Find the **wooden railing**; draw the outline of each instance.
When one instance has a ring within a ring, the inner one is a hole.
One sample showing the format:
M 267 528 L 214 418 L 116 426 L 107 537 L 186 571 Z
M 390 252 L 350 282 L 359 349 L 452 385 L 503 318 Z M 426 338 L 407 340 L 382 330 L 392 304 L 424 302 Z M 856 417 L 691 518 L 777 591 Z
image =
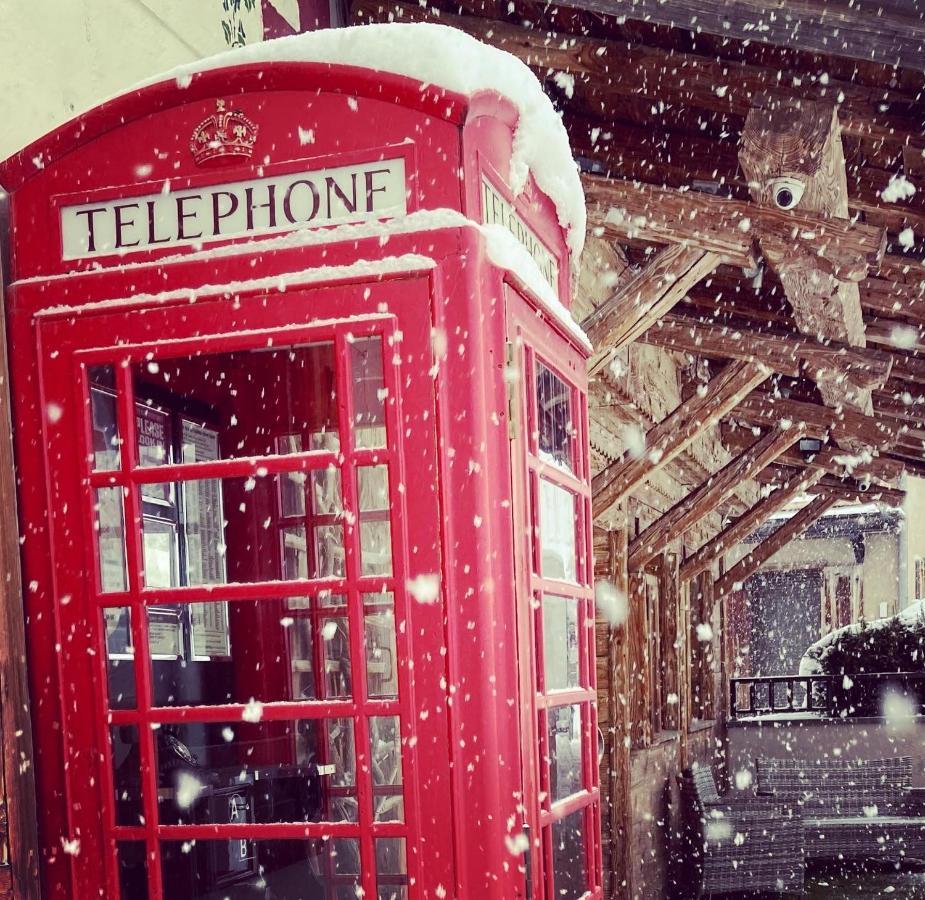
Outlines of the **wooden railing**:
M 735 678 L 730 680 L 729 720 L 810 713 L 821 716 L 833 716 L 841 718 L 884 715 L 883 700 L 889 692 L 900 699 L 895 708 L 897 714 L 925 715 L 925 672 L 904 672 L 900 673 L 872 673 L 845 675 L 794 675 Z

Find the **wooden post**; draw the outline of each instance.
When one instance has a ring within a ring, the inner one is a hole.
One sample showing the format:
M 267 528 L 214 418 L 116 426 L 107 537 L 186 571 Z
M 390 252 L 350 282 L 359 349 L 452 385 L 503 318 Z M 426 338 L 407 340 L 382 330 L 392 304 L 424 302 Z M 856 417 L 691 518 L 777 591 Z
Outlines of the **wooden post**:
M 0 739 L 2 743 L 3 775 L 6 797 L 11 896 L 19 900 L 40 900 L 39 863 L 31 718 L 26 659 L 24 616 L 12 427 L 2 270 L 0 270 Z M 0 868 L 0 896 L 3 896 L 3 870 Z
M 610 786 L 613 829 L 613 867 L 611 895 L 616 900 L 629 900 L 633 895 L 631 881 L 632 866 L 630 858 L 631 838 L 631 776 L 630 767 L 631 733 L 630 710 L 630 679 L 628 645 L 628 617 L 626 624 L 611 628 L 610 657 L 610 677 L 614 731 L 611 743 L 611 781 Z M 628 528 L 624 526 L 609 533 L 609 547 L 614 588 L 630 602 L 627 565 Z
M 693 396 L 647 433 L 645 453 L 638 459 L 627 454 L 596 475 L 592 482 L 594 516 L 598 517 L 615 503 L 674 459 L 704 431 L 712 427 L 768 376 L 768 369 L 755 363 L 733 362 L 711 381 L 705 396 Z
M 837 496 L 823 491 L 812 501 L 778 527 L 774 532 L 757 545 L 716 582 L 715 589 L 717 595 L 723 597 L 741 585 L 769 559 L 783 547 L 813 524 L 820 516 L 836 502 Z
M 630 544 L 629 553 L 629 569 L 640 568 L 712 511 L 730 495 L 740 483 L 753 477 L 793 444 L 803 433 L 801 426 L 789 426 L 781 431 L 771 431 L 757 441 L 741 455 L 737 456 L 706 482 L 676 504 Z

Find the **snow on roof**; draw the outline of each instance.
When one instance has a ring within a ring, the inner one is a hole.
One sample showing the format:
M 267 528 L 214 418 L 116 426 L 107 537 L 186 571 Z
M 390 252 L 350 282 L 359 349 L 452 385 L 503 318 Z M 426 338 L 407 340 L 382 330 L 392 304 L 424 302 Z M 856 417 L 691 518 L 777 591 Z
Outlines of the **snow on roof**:
M 487 45 L 452 27 L 428 23 L 388 23 L 315 31 L 245 46 L 176 68 L 167 74 L 183 86 L 198 72 L 234 65 L 267 62 L 313 62 L 348 65 L 401 75 L 470 97 L 481 91 L 495 91 L 510 100 L 520 114 L 514 138 L 509 185 L 516 195 L 522 191 L 531 172 L 538 186 L 555 204 L 560 225 L 567 230 L 573 265 L 577 264 L 584 243 L 586 223 L 584 192 L 564 126 L 531 70 L 511 54 Z M 165 80 L 163 75 L 145 83 L 149 84 Z

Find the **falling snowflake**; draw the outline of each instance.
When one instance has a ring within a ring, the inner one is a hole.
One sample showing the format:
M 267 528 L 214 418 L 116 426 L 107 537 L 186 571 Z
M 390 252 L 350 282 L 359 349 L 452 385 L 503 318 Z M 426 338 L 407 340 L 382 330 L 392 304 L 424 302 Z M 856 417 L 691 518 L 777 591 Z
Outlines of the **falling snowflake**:
M 406 582 L 406 587 L 417 602 L 424 604 L 431 604 L 436 602 L 439 598 L 440 586 L 439 575 L 432 573 L 430 574 L 421 574 Z
M 263 713 L 263 704 L 256 700 L 251 698 L 242 712 L 242 720 L 251 723 L 257 723 L 262 719 Z

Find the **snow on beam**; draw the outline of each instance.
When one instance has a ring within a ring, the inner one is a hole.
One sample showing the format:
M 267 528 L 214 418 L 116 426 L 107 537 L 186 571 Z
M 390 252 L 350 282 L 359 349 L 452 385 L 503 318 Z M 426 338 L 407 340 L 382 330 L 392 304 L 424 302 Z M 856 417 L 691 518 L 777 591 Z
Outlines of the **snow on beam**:
M 755 243 L 763 240 L 785 242 L 797 251 L 815 254 L 819 269 L 847 281 L 860 281 L 883 259 L 887 230 L 855 222 L 792 210 L 786 210 L 694 191 L 647 185 L 592 175 L 582 175 L 582 181 L 588 206 L 588 219 L 591 227 L 600 227 L 604 234 L 627 240 L 637 239 L 657 243 L 681 243 L 693 245 L 720 255 L 724 262 L 748 268 L 755 268 Z
M 768 376 L 768 370 L 759 364 L 736 361 L 730 364 L 712 380 L 703 396 L 695 395 L 677 407 L 675 411 L 647 432 L 644 453 L 638 458 L 627 453 L 593 478 L 592 497 L 593 516 L 599 516 L 618 500 L 640 485 L 675 458 L 704 431 L 712 427 Z
M 779 456 L 805 434 L 803 427 L 791 425 L 779 431 L 770 431 L 742 453 L 735 456 L 727 465 L 665 513 L 630 544 L 628 566 L 632 570 L 640 569 L 674 540 L 684 534 L 699 521 L 714 511 L 735 489 L 738 483 L 749 480 Z
M 834 103 L 768 98 L 750 110 L 740 137 L 739 162 L 748 179 L 752 199 L 770 209 L 795 209 L 847 221 L 849 216 L 847 179 L 837 109 Z M 820 266 L 818 255 L 801 244 L 778 234 L 759 234 L 759 243 L 762 253 L 779 276 L 800 332 L 821 340 L 829 339 L 861 349 L 867 345 L 858 284 Z M 858 384 L 837 366 L 818 369 L 813 375 L 825 403 L 832 408 L 847 404 L 864 413 L 872 412 L 870 385 Z
M 801 534 L 823 515 L 839 498 L 833 493 L 823 491 L 804 507 L 784 522 L 766 538 L 752 548 L 749 552 L 715 583 L 714 588 L 716 596 L 721 597 L 740 589 L 742 584 L 766 562 L 781 549 Z
M 713 272 L 721 260 L 717 254 L 697 248 L 680 245 L 672 245 L 662 250 L 644 267 L 638 271 L 610 297 L 585 318 L 581 325 L 595 349 L 601 355 L 589 368 L 590 375 L 599 370 L 616 350 L 635 340 L 678 303 L 694 285 Z
M 702 546 L 688 559 L 683 562 L 680 569 L 680 578 L 685 581 L 690 580 L 709 568 L 713 563 L 738 543 L 750 535 L 769 518 L 797 497 L 811 488 L 822 478 L 824 473 L 820 470 L 809 472 L 800 472 L 740 516 L 715 537 Z

